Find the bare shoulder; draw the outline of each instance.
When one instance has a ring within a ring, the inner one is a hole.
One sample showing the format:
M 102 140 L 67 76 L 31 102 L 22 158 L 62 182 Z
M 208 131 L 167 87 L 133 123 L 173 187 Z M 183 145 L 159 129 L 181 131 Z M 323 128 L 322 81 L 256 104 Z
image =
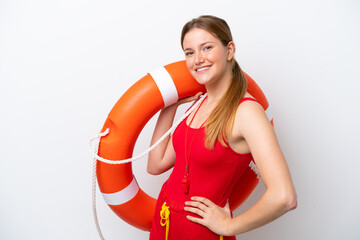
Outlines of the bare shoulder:
M 236 115 L 235 120 L 239 120 L 244 121 L 247 119 L 255 120 L 251 118 L 263 117 L 266 117 L 266 115 L 262 106 L 256 101 L 250 100 L 251 99 L 243 101 L 240 105 L 239 103 L 236 113 Z M 253 96 L 248 93 L 247 92 L 244 96 L 244 98 L 248 98 L 255 99 Z
M 270 124 L 268 119 L 263 108 L 258 102 L 250 100 L 246 100 L 241 103 L 238 107 L 236 112 L 234 124 L 234 130 L 242 135 L 243 131 L 246 129 L 259 127 L 265 125 L 269 126 L 272 124 Z M 246 93 L 244 97 L 245 98 L 255 98 L 252 96 L 248 93 Z

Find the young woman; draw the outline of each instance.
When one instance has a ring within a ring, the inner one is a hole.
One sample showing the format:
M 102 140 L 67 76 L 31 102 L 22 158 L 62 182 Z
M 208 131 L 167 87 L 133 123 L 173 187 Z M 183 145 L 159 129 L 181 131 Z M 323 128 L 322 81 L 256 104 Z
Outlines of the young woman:
M 296 208 L 297 198 L 286 161 L 281 151 L 273 129 L 261 106 L 246 90 L 246 81 L 240 68 L 234 57 L 235 47 L 229 27 L 225 21 L 213 16 L 202 16 L 188 22 L 182 29 L 181 44 L 185 54 L 187 67 L 195 79 L 206 87 L 207 97 L 178 127 L 171 136 L 149 154 L 147 171 L 151 174 L 160 174 L 174 167 L 170 177 L 164 184 L 158 198 L 150 239 L 182 239 L 235 239 L 235 235 L 257 228 L 274 220 L 288 211 Z M 266 190 L 260 200 L 244 213 L 232 219 L 228 198 L 234 185 L 252 160 L 255 161 Z M 153 134 L 152 143 L 159 139 L 171 126 L 177 107 L 186 102 L 197 100 L 202 93 L 180 100 L 175 104 L 162 110 Z

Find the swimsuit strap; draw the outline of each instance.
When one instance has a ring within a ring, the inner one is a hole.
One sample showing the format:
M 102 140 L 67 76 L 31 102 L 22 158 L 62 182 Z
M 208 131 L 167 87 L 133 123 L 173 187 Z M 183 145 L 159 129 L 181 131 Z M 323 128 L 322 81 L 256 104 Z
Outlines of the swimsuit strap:
M 195 100 L 197 101 L 194 101 L 191 105 L 185 112 L 186 114 L 197 102 L 198 101 L 200 100 Z M 202 102 L 201 102 L 199 107 L 198 108 L 202 105 Z M 208 96 L 204 97 L 206 98 Z M 204 100 L 205 100 L 205 99 L 204 99 Z
M 200 104 L 196 110 L 188 126 L 189 127 L 190 127 L 196 115 L 203 103 L 207 97 L 207 95 L 205 98 Z M 203 124 L 204 125 L 206 121 L 206 119 L 201 125 L 199 129 L 202 128 Z
M 243 102 L 248 100 L 258 102 L 256 103 L 260 103 L 255 99 L 250 97 L 244 97 L 246 98 L 242 98 L 239 104 L 241 104 Z

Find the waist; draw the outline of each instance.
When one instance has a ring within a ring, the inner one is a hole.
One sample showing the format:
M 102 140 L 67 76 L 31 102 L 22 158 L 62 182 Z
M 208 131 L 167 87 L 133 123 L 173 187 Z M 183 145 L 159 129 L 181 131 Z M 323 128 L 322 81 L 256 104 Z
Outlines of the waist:
M 170 195 L 172 194 L 169 194 L 167 189 L 168 187 L 168 181 L 166 181 L 163 185 L 158 198 L 158 201 L 162 203 L 166 202 L 166 205 L 169 206 L 170 210 L 173 212 L 175 212 L 182 215 L 186 215 L 189 213 L 184 210 L 185 205 L 185 201 L 189 201 L 191 197 L 187 196 L 183 198 L 175 198 Z
M 175 211 L 181 214 L 183 213 L 190 214 L 184 211 L 185 203 L 187 201 L 191 201 L 191 197 L 195 196 L 199 196 L 204 197 L 208 199 L 220 207 L 224 207 L 228 199 L 228 194 L 224 194 L 225 190 L 219 191 L 220 190 L 212 191 L 201 191 L 207 183 L 197 183 L 190 180 L 190 190 L 188 194 L 184 194 L 182 183 L 180 179 L 175 178 L 172 175 L 164 184 L 159 195 L 159 200 L 161 197 L 161 202 L 166 202 L 169 207 Z M 193 187 L 198 185 L 198 187 Z

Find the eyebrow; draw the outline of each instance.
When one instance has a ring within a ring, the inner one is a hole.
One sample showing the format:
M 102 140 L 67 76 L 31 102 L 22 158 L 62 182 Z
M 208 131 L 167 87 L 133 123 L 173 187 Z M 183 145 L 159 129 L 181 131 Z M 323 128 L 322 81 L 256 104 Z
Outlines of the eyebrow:
M 209 43 L 214 43 L 210 41 L 205 42 L 200 44 L 201 47 Z M 184 51 L 191 50 L 193 50 L 191 48 L 188 48 L 184 49 Z

